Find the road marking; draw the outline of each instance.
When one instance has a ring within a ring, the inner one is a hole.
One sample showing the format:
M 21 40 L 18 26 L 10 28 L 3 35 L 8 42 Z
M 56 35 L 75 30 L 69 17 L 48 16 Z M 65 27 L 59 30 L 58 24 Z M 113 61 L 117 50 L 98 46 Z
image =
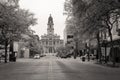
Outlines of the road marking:
M 53 64 L 52 66 L 53 62 L 51 61 L 53 61 L 51 57 L 50 57 L 49 61 L 49 65 L 48 74 L 48 80 L 54 80 L 53 71 Z

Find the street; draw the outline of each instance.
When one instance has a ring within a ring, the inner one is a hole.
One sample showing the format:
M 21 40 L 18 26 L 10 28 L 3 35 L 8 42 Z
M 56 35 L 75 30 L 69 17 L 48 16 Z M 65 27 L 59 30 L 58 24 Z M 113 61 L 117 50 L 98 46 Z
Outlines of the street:
M 47 56 L 40 59 L 18 59 L 17 62 L 13 62 L 7 63 L 6 64 L 2 63 L 0 65 L 0 80 L 119 80 L 120 78 L 120 68 L 112 68 L 99 65 L 95 64 L 94 64 L 91 62 L 83 62 L 79 59 L 71 59 L 73 58 L 68 59 L 64 59 L 56 58 L 56 57 L 51 55 L 47 55 Z

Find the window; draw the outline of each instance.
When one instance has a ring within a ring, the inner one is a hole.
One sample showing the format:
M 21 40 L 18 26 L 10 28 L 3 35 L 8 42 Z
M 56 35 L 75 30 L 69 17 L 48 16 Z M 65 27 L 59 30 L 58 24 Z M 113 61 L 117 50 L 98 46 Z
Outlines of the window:
M 53 44 L 55 45 L 55 40 Z
M 57 41 L 57 44 L 59 44 L 59 41 Z
M 52 41 L 51 42 L 50 40 L 49 45 L 52 45 Z
M 70 44 L 72 42 L 68 41 L 67 40 L 67 44 Z
M 48 45 L 48 41 L 46 41 L 46 45 Z
M 73 38 L 73 35 L 68 35 L 67 38 Z

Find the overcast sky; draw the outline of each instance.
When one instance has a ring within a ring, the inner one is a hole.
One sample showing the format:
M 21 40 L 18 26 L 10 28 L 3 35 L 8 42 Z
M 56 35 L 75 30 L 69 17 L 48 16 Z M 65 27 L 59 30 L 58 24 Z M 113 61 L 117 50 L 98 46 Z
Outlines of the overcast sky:
M 59 35 L 60 35 L 63 40 L 63 31 L 65 27 L 65 16 L 63 15 L 64 1 L 66 0 L 20 0 L 20 7 L 23 8 L 28 9 L 35 14 L 35 17 L 38 18 L 38 24 L 31 28 L 34 30 L 35 30 L 36 34 L 38 34 L 40 36 L 47 33 L 47 24 L 49 15 L 52 14 L 53 19 L 54 23 L 54 30 L 55 28 L 54 32 Z

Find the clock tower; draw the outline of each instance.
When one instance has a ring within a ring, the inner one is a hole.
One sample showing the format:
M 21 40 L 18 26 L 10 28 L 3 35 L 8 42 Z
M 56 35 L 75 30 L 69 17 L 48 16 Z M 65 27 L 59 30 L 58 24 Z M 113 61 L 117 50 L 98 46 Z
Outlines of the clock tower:
M 48 25 L 47 23 L 48 27 L 47 30 L 47 34 L 54 34 L 54 29 L 53 25 L 54 27 L 53 19 L 51 15 L 51 13 L 48 19 Z
M 60 36 L 54 33 L 54 27 L 53 16 L 52 18 L 51 13 L 49 17 L 48 16 L 47 29 L 47 34 L 42 35 L 41 37 L 40 44 L 42 48 L 43 53 L 56 53 L 57 52 L 57 48 L 60 46 L 63 46 L 63 40 L 60 39 Z

